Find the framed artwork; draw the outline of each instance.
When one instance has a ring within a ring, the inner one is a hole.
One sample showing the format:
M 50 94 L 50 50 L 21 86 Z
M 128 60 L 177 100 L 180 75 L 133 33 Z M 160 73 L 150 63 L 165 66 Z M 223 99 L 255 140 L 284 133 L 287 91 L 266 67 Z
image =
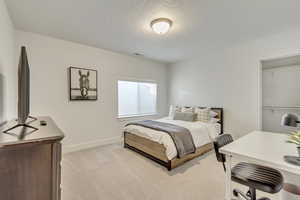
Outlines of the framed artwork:
M 98 82 L 97 77 L 97 70 L 83 68 L 73 67 L 69 67 L 69 76 L 70 84 L 69 82 L 70 91 L 69 89 L 70 99 L 71 101 L 78 100 L 94 100 L 94 101 L 98 99 L 98 91 L 97 86 Z

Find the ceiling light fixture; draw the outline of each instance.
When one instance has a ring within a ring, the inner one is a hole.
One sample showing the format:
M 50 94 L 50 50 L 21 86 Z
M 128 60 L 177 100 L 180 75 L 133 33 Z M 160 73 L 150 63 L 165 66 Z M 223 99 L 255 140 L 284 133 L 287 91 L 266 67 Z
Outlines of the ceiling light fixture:
M 172 25 L 172 21 L 170 19 L 166 18 L 159 18 L 154 20 L 153 20 L 150 25 L 154 32 L 161 35 L 167 33 L 171 27 Z

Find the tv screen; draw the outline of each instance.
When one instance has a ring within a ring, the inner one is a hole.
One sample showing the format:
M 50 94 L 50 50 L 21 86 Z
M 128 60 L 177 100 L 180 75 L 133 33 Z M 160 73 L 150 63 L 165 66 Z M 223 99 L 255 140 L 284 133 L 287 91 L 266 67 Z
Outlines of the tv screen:
M 30 103 L 30 97 L 29 99 L 30 93 L 30 73 L 26 49 L 23 45 L 21 48 L 21 53 L 19 61 L 18 72 L 18 123 L 21 124 L 25 124 L 27 119 L 29 115 Z
M 7 129 L 3 131 L 3 133 L 16 135 L 15 134 L 17 133 L 13 132 L 9 132 L 19 127 L 23 127 L 18 137 L 23 138 L 24 136 L 34 132 L 34 131 L 39 130 L 29 124 L 38 119 L 29 115 L 30 111 L 30 73 L 28 61 L 27 56 L 26 49 L 23 45 L 21 48 L 21 53 L 19 61 L 18 72 L 18 120 L 17 118 L 18 123 L 12 127 Z M 33 129 L 32 131 L 28 132 L 26 132 L 27 127 L 28 128 Z M 28 117 L 29 118 L 33 119 L 29 122 L 27 122 Z

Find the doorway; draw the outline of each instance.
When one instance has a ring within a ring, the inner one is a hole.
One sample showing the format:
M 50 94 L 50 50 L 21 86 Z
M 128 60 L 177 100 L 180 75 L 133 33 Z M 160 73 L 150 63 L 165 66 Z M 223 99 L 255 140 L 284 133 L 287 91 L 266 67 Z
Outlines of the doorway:
M 289 113 L 294 113 L 300 116 L 300 56 L 291 56 L 293 57 L 281 58 L 275 59 L 262 61 L 262 112 L 261 110 L 262 116 L 261 115 L 262 125 L 262 130 L 265 131 L 277 132 L 286 133 L 297 130 L 297 128 L 289 127 L 285 127 L 281 126 L 281 119 L 284 114 Z

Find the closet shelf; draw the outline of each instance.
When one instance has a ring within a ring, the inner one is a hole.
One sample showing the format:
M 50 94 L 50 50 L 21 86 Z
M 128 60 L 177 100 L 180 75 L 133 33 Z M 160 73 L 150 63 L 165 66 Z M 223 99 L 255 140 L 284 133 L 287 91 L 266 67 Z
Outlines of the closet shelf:
M 265 110 L 300 110 L 300 107 L 290 107 L 276 106 L 263 106 L 262 108 Z

